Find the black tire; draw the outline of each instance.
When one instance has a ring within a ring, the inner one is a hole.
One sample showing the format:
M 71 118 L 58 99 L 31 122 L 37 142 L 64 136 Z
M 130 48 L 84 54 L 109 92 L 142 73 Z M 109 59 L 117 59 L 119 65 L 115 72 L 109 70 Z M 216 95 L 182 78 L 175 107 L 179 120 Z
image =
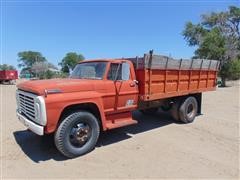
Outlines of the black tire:
M 183 100 L 183 101 L 180 106 L 179 111 L 179 118 L 182 122 L 186 123 L 190 123 L 193 122 L 197 114 L 198 108 L 198 104 L 196 98 L 192 96 L 191 96 L 187 98 Z
M 171 110 L 170 108 L 170 113 L 173 118 L 175 121 L 179 121 L 179 108 L 181 101 L 180 99 L 176 99 L 172 105 Z
M 144 114 L 148 115 L 155 114 L 158 110 L 158 108 L 150 108 L 148 109 L 139 110 Z
M 55 144 L 58 150 L 65 156 L 69 158 L 73 158 L 87 153 L 94 149 L 99 137 L 100 131 L 99 123 L 94 115 L 86 111 L 78 111 L 72 113 L 63 120 L 60 124 L 55 134 L 54 138 Z M 78 126 L 83 126 L 81 127 Z

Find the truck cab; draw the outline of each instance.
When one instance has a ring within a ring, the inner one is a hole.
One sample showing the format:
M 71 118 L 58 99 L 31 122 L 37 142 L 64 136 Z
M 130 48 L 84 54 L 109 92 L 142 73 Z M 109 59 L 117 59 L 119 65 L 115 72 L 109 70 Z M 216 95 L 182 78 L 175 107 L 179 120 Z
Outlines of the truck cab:
M 65 79 L 41 80 L 27 81 L 18 85 L 17 96 L 17 115 L 19 119 L 25 126 L 38 135 L 50 134 L 55 132 L 55 143 L 59 150 L 66 156 L 70 157 L 84 153 L 87 150 L 82 150 L 81 152 L 72 154 L 63 149 L 62 142 L 69 142 L 69 147 L 79 149 L 80 143 L 84 148 L 89 138 L 94 136 L 95 141 L 91 142 L 94 143 L 98 138 L 100 130 L 106 130 L 137 123 L 131 116 L 131 112 L 137 108 L 138 98 L 138 86 L 132 62 L 127 60 L 115 60 L 95 60 L 85 61 L 77 64 L 69 78 Z M 70 137 L 64 140 L 66 134 Z M 74 118 L 74 124 L 67 124 L 72 122 Z M 80 119 L 84 116 L 84 120 Z

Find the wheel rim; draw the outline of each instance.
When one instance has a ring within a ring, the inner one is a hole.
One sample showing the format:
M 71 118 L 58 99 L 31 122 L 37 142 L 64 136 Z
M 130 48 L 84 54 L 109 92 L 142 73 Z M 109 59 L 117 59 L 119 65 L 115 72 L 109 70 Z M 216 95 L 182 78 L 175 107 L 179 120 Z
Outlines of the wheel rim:
M 91 127 L 86 123 L 76 123 L 72 128 L 69 135 L 69 138 L 71 145 L 75 146 L 73 147 L 78 147 L 78 148 L 83 146 L 83 145 L 87 143 L 91 136 Z
M 187 108 L 187 115 L 190 117 L 192 117 L 194 113 L 194 105 L 193 104 L 189 104 Z

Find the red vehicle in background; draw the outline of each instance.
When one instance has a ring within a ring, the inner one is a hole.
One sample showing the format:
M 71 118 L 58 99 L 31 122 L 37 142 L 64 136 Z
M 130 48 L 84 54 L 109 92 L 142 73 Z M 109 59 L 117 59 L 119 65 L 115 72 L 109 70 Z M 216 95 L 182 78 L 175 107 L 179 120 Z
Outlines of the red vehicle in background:
M 2 84 L 6 84 L 5 83 L 11 84 L 15 84 L 16 80 L 17 78 L 18 80 L 18 72 L 15 70 L 0 70 L 0 84 L 4 83 Z

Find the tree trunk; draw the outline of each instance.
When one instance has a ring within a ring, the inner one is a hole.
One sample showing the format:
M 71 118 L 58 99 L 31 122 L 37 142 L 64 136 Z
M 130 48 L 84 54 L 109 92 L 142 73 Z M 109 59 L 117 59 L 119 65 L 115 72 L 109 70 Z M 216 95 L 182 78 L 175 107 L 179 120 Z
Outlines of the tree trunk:
M 222 80 L 221 85 L 221 87 L 226 87 L 226 78 L 223 76 L 221 76 L 221 82 Z

